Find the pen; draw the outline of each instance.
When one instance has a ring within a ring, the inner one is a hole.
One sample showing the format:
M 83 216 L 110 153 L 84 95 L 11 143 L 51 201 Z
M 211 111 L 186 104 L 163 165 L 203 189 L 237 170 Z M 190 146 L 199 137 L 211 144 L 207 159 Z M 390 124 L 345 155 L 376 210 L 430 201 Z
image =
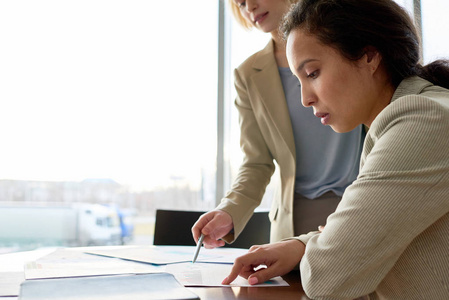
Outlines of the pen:
M 203 235 L 202 233 L 198 241 L 195 252 L 192 262 L 192 263 L 196 263 L 195 262 L 197 258 L 203 242 L 204 237 L 204 233 Z

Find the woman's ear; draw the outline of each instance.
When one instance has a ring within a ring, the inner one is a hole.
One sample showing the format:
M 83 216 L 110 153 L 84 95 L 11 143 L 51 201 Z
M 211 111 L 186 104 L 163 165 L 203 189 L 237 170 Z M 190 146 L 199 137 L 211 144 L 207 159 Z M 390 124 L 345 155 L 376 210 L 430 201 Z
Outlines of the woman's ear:
M 381 55 L 377 50 L 377 49 L 371 46 L 367 46 L 365 49 L 365 54 L 362 59 L 367 66 L 368 66 L 371 71 L 373 75 L 379 67 L 382 60 L 382 56 Z

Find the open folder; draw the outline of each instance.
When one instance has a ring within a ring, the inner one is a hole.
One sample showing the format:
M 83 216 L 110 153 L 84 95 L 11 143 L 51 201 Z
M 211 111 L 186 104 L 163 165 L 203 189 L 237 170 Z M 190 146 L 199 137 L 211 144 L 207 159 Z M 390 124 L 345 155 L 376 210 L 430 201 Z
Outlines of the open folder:
M 116 300 L 131 299 L 135 300 L 174 299 L 200 299 L 198 296 L 180 284 L 171 273 L 153 273 L 151 274 L 134 274 L 107 276 L 85 277 L 62 278 L 58 279 L 28 280 L 21 284 L 19 300 L 68 300 L 72 299 L 83 300 Z

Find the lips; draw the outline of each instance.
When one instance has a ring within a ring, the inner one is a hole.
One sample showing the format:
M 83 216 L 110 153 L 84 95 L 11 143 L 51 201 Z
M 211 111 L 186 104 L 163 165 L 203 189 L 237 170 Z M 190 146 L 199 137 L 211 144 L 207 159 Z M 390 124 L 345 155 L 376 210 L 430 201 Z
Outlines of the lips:
M 328 113 L 321 113 L 317 112 L 316 111 L 315 116 L 321 119 L 321 123 L 324 125 L 328 125 L 330 116 Z
M 254 23 L 260 23 L 268 14 L 268 12 L 267 12 L 260 14 L 255 17 L 254 19 Z

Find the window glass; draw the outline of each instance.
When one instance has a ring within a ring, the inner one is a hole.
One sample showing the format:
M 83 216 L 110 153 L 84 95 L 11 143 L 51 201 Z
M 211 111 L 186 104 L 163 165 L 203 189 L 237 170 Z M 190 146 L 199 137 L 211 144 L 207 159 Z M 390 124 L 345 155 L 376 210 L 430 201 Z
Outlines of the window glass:
M 134 220 L 136 239 L 152 234 L 152 222 L 148 221 L 154 214 L 155 208 L 167 208 L 207 210 L 215 206 L 217 51 L 217 1 L 206 1 L 197 9 L 189 1 L 175 0 L 169 3 L 150 1 L 85 0 L 71 1 L 46 0 L 38 1 L 0 1 L 0 138 L 2 145 L 0 152 L 0 199 L 3 205 L 49 203 L 68 206 L 76 202 L 114 204 L 130 218 Z
M 428 63 L 440 58 L 444 58 L 449 59 L 449 42 L 447 30 L 449 24 L 449 20 L 446 13 L 449 11 L 449 1 L 445 0 L 421 0 L 422 20 L 423 50 L 423 55 L 424 63 Z

